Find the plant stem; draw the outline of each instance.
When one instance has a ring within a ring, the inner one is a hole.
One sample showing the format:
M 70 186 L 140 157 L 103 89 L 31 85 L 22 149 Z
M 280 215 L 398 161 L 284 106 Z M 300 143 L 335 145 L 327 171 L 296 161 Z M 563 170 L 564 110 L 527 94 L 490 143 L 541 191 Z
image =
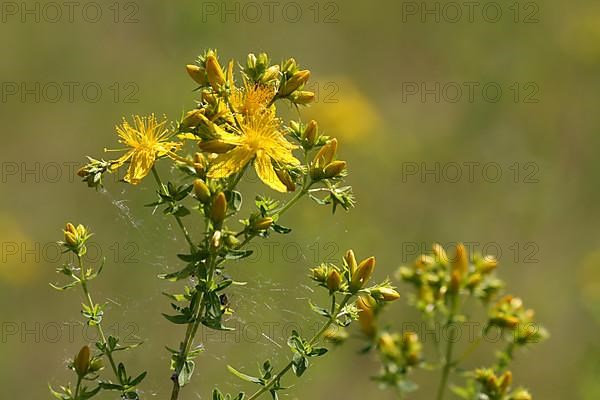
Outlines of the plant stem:
M 77 399 L 79 395 L 79 392 L 81 387 L 82 379 L 83 377 L 78 375 L 78 377 L 75 392 L 75 399 Z
M 508 366 L 509 364 L 513 359 L 513 355 L 515 347 L 515 346 L 514 342 L 509 342 L 506 349 L 502 354 L 497 363 L 496 368 L 499 373 L 504 371 Z
M 446 349 L 446 353 L 444 359 L 441 379 L 439 384 L 437 396 L 437 400 L 443 400 L 447 385 L 450 371 L 454 364 L 452 360 L 454 343 L 454 339 L 453 338 L 448 341 Z M 449 313 L 447 322 L 444 329 L 447 333 L 447 328 L 449 328 L 454 321 L 457 312 L 458 306 L 458 293 L 454 293 L 456 294 L 452 294 L 450 301 L 451 301 L 450 313 Z
M 193 311 L 194 318 L 192 323 L 188 324 L 184 340 L 181 347 L 179 356 L 181 361 L 180 367 L 175 372 L 173 379 L 173 387 L 171 396 L 171 400 L 177 400 L 180 392 L 179 375 L 184 367 L 193 344 L 194 339 L 196 335 L 201 322 L 201 317 L 204 310 L 204 291 L 200 295 Z M 216 256 L 211 254 L 208 261 L 208 275 L 207 286 L 211 286 L 213 278 L 214 277 Z
M 314 335 L 312 339 L 308 342 L 311 346 L 317 343 L 326 330 L 330 327 L 332 323 L 336 320 L 337 316 L 346 305 L 352 296 L 353 295 L 347 295 L 339 305 L 337 309 L 319 331 Z M 271 389 L 292 367 L 293 363 L 290 361 L 282 370 L 259 390 L 249 397 L 247 400 L 255 400 L 263 394 Z
M 113 357 L 112 351 L 109 347 L 108 342 L 105 335 L 100 323 L 96 323 L 95 325 L 99 336 L 104 346 L 104 353 L 108 359 L 115 376 L 121 385 L 122 383 L 116 364 Z M 87 279 L 85 273 L 81 256 L 78 255 L 78 263 L 80 271 L 80 278 L 81 286 L 89 307 L 92 309 L 96 306 L 92 299 L 91 295 L 87 286 Z
M 194 252 L 196 250 L 196 246 L 191 238 L 188 231 L 184 225 L 180 217 L 174 214 L 174 218 L 175 218 L 178 225 L 182 231 L 186 240 Z M 166 188 L 161 179 L 154 165 L 152 168 L 152 172 L 162 194 L 166 194 L 167 192 Z

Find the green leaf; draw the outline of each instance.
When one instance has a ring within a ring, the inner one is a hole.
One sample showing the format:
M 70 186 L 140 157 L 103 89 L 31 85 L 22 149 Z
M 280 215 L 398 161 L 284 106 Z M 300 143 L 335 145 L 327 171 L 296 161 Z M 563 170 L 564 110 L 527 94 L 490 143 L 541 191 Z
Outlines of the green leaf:
M 195 268 L 194 264 L 190 264 L 183 269 L 176 272 L 165 274 L 161 274 L 157 276 L 161 279 L 162 279 L 175 282 L 189 277 L 190 276 L 195 272 Z
M 79 281 L 75 281 L 63 286 L 57 286 L 51 283 L 49 285 L 53 288 L 59 291 L 64 291 L 69 289 L 79 284 Z
M 230 372 L 239 378 L 245 381 L 257 384 L 262 384 L 263 382 L 261 379 L 256 377 L 250 376 L 238 371 L 232 367 L 228 365 L 227 367 Z
M 236 191 L 230 191 L 232 192 L 227 192 L 225 193 L 227 201 L 228 204 L 232 206 L 232 207 L 236 212 L 240 210 L 242 206 L 242 195 L 240 192 Z
M 192 322 L 190 318 L 189 318 L 185 315 L 179 314 L 181 315 L 169 315 L 162 313 L 162 314 L 166 319 L 175 324 L 185 324 L 190 323 Z
M 219 390 L 215 388 L 213 391 L 212 396 L 212 400 L 224 400 L 224 396 L 222 394 Z
M 298 377 L 302 376 L 308 367 L 308 360 L 304 355 L 297 353 L 295 353 L 292 360 L 292 367 L 294 374 Z
M 237 260 L 242 259 L 248 257 L 253 254 L 253 250 L 230 250 L 226 253 L 225 258 L 225 259 L 230 260 Z
M 331 318 L 331 315 L 327 309 L 319 307 L 315 305 L 309 300 L 309 305 L 314 312 L 322 316 L 329 318 Z
M 271 226 L 275 232 L 282 234 L 287 234 L 291 232 L 293 230 L 290 228 L 286 227 L 273 223 Z
M 328 352 L 328 350 L 327 348 L 319 347 L 317 348 L 313 348 L 309 355 L 310 356 L 314 357 L 318 357 L 322 356 Z
M 180 373 L 179 372 L 178 381 L 179 385 L 182 387 L 189 383 L 191 380 L 195 366 L 195 365 L 194 361 L 190 360 L 186 360 L 182 369 Z
M 131 387 L 132 386 L 136 386 L 143 381 L 144 377 L 145 378 L 147 374 L 147 372 L 145 371 L 142 373 L 137 377 L 130 382 Z

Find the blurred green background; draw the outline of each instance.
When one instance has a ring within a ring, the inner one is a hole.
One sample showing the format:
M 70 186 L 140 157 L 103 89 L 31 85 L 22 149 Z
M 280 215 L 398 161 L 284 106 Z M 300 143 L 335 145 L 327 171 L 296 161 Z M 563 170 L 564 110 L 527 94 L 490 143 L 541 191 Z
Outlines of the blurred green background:
M 249 389 L 225 370 L 229 363 L 247 372 L 268 357 L 281 364 L 288 354 L 284 338 L 294 327 L 313 332 L 315 320 L 308 308 L 307 268 L 322 260 L 335 260 L 352 246 L 359 256 L 377 255 L 381 279 L 436 241 L 445 244 L 461 241 L 500 257 L 500 274 L 552 333 L 550 340 L 517 357 L 514 368 L 515 382 L 527 386 L 538 399 L 599 399 L 600 348 L 597 332 L 600 321 L 600 274 L 598 132 L 600 97 L 600 6 L 593 1 L 480 2 L 470 18 L 468 8 L 460 3 L 378 1 L 212 2 L 181 0 L 174 2 L 80 2 L 70 6 L 62 2 L 3 2 L 0 26 L 1 121 L 0 272 L 0 384 L 3 399 L 48 399 L 47 384 L 57 386 L 72 377 L 64 367 L 66 360 L 95 336 L 78 326 L 78 292 L 57 293 L 47 285 L 58 280 L 53 270 L 66 260 L 54 244 L 67 220 L 88 225 L 96 234 L 91 255 L 109 260 L 103 278 L 93 283 L 96 299 L 109 301 L 106 324 L 126 340 L 144 339 L 143 349 L 126 354 L 130 368 L 150 371 L 144 386 L 145 398 L 165 398 L 170 387 L 166 344 L 175 347 L 183 332 L 159 317 L 169 304 L 159 293 L 173 285 L 155 278 L 160 273 L 180 266 L 173 254 L 186 248 L 171 221 L 141 206 L 154 199 L 153 182 L 145 180 L 137 190 L 110 179 L 101 195 L 87 188 L 72 175 L 86 155 L 101 157 L 103 147 L 118 147 L 113 127 L 126 115 L 155 112 L 176 119 L 194 104 L 193 84 L 183 68 L 206 48 L 218 48 L 221 58 L 244 60 L 247 53 L 267 51 L 275 62 L 291 56 L 313 72 L 312 87 L 318 98 L 305 116 L 317 118 L 325 132 L 340 139 L 340 156 L 348 160 L 358 205 L 349 213 L 330 216 L 330 210 L 305 201 L 284 219 L 294 230 L 289 236 L 273 236 L 256 248 L 258 257 L 231 267 L 230 274 L 250 284 L 233 290 L 229 300 L 237 311 L 230 322 L 242 331 L 237 335 L 205 334 L 206 353 L 198 359 L 198 374 L 183 398 L 207 398 L 214 384 L 226 390 Z M 378 367 L 369 357 L 356 355 L 360 342 L 352 342 L 320 361 L 290 393 L 287 398 L 393 398 L 368 380 Z M 424 390 L 409 398 L 429 399 L 438 379 L 437 374 L 417 374 L 417 380 Z M 387 318 L 396 327 L 416 317 L 407 307 L 397 303 Z M 491 357 L 472 359 L 467 366 L 476 368 Z M 248 199 L 261 186 L 250 185 Z

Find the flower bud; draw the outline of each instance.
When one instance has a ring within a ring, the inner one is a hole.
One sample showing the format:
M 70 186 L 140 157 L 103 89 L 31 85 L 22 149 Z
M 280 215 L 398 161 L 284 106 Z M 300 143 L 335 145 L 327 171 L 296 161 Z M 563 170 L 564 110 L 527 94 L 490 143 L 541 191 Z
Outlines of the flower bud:
M 460 279 L 465 276 L 468 270 L 468 256 L 467 251 L 464 245 L 461 243 L 456 246 L 455 250 L 455 254 L 452 260 L 452 272 L 457 271 L 459 280 Z
M 355 272 L 357 267 L 357 263 L 353 250 L 349 249 L 344 256 L 344 260 L 350 272 L 350 276 L 353 276 Z
M 90 348 L 87 346 L 83 346 L 75 358 L 73 364 L 75 371 L 79 377 L 83 377 L 88 373 L 90 365 Z
M 339 290 L 341 285 L 342 280 L 341 276 L 337 270 L 333 269 L 328 273 L 326 284 L 331 294 Z
M 497 268 L 497 261 L 495 257 L 490 255 L 488 255 L 483 258 L 483 260 L 479 262 L 477 266 L 478 268 L 481 273 L 486 274 L 491 272 Z
M 473 289 L 482 282 L 482 277 L 480 273 L 475 273 L 468 277 L 466 285 L 468 288 Z
M 189 76 L 197 83 L 202 86 L 206 85 L 207 81 L 206 71 L 202 68 L 200 66 L 194 65 L 186 65 L 186 69 Z
M 225 153 L 232 149 L 234 146 L 223 142 L 218 140 L 210 140 L 204 141 L 199 143 L 199 147 L 203 152 L 212 153 L 216 153 L 220 154 Z
M 64 238 L 66 243 L 71 246 L 75 246 L 79 243 L 78 242 L 76 235 L 70 232 L 65 232 L 64 234 Z
M 501 393 L 505 393 L 512 382 L 512 373 L 509 371 L 507 371 L 500 377 L 499 382 L 499 388 Z
M 316 121 L 315 120 L 311 120 L 307 125 L 302 135 L 302 137 L 311 148 L 316 142 L 318 134 L 318 125 Z
M 214 232 L 210 242 L 211 248 L 216 249 L 220 247 L 221 246 L 222 232 L 219 230 L 214 231 Z
M 283 64 L 282 69 L 283 72 L 295 72 L 295 71 L 297 68 L 297 64 L 295 59 L 294 58 L 290 58 Z
M 98 358 L 95 358 L 91 360 L 89 370 L 90 373 L 94 373 L 100 371 L 104 366 L 102 359 Z
M 316 155 L 313 161 L 314 165 L 322 168 L 329 164 L 333 161 L 337 151 L 337 139 L 332 139 L 323 146 Z
M 380 337 L 378 342 L 379 348 L 382 354 L 387 357 L 392 358 L 396 358 L 400 357 L 400 351 L 397 345 L 393 336 L 388 333 L 383 333 Z
M 292 192 L 296 190 L 296 185 L 288 171 L 280 169 L 276 169 L 276 174 L 279 180 L 283 183 L 286 188 L 288 192 Z
M 252 69 L 256 68 L 257 63 L 257 59 L 254 53 L 249 53 L 247 57 L 247 68 Z
M 370 304 L 369 298 L 364 296 L 360 296 L 356 301 L 355 305 L 360 311 L 358 315 L 358 321 L 361 329 L 364 334 L 368 337 L 373 337 L 376 331 L 374 309 L 373 310 L 374 304 Z
M 254 222 L 253 227 L 258 230 L 265 230 L 270 228 L 273 223 L 273 218 L 269 217 L 263 217 L 265 218 L 261 218 Z
M 224 192 L 220 192 L 215 198 L 213 202 L 210 215 L 212 220 L 216 225 L 222 223 L 225 218 L 227 210 L 227 201 Z
M 315 98 L 315 93 L 310 91 L 297 91 L 291 95 L 291 99 L 293 103 L 300 105 L 305 105 L 309 104 L 313 102 Z
M 87 230 L 84 225 L 80 224 L 79 224 L 76 229 L 77 235 L 81 237 L 82 238 L 86 236 L 87 236 Z
M 457 270 L 455 270 L 451 272 L 450 281 L 448 288 L 449 293 L 454 294 L 458 293 L 459 289 L 460 289 L 461 279 L 460 272 Z
M 432 247 L 433 252 L 437 261 L 443 265 L 448 265 L 449 260 L 446 252 L 443 247 L 439 244 L 438 243 L 434 243 Z
M 257 66 L 262 68 L 266 67 L 269 63 L 269 59 L 268 54 L 263 52 L 264 53 L 260 53 L 257 58 Z
M 75 226 L 71 223 L 67 223 L 65 228 L 65 232 L 70 232 L 74 234 L 78 233 L 77 232 Z
M 279 96 L 286 97 L 306 83 L 310 77 L 310 70 L 303 70 L 297 72 L 293 74 L 291 78 L 286 81 L 279 90 Z
M 342 343 L 348 339 L 349 335 L 347 331 L 343 328 L 338 326 L 328 328 L 324 333 L 323 336 L 325 340 L 329 342 L 337 345 Z
M 419 340 L 418 335 L 414 332 L 405 332 L 402 338 L 402 345 L 403 353 L 407 366 L 414 366 L 418 364 L 422 357 L 422 345 Z
M 532 396 L 531 395 L 527 390 L 523 389 L 519 389 L 513 393 L 510 397 L 509 400 L 532 400 Z
M 355 292 L 361 289 L 366 283 L 370 278 L 373 272 L 375 265 L 375 257 L 369 257 L 361 262 L 358 266 L 355 272 L 351 277 L 350 290 L 351 292 Z
M 193 188 L 194 194 L 198 200 L 199 200 L 204 203 L 208 202 L 210 199 L 210 191 L 208 187 L 202 179 L 195 179 L 193 183 Z
M 517 327 L 520 321 L 517 317 L 513 316 L 505 315 L 507 316 L 499 316 L 493 317 L 489 320 L 491 324 L 502 328 L 506 328 L 513 329 Z
M 268 83 L 268 82 L 273 80 L 278 79 L 280 71 L 279 69 L 279 65 L 273 65 L 266 70 L 261 80 L 264 83 Z
M 400 298 L 400 295 L 395 289 L 387 287 L 380 287 L 382 288 L 377 288 L 371 291 L 371 295 L 376 299 L 388 302 L 394 301 Z
M 204 116 L 202 112 L 202 110 L 194 110 L 187 112 L 180 124 L 180 127 L 184 129 L 197 126 L 204 120 Z
M 314 281 L 321 283 L 325 283 L 327 279 L 328 275 L 328 270 L 327 266 L 323 264 L 319 266 L 311 269 L 312 276 L 311 276 Z
M 327 165 L 324 169 L 324 177 L 327 178 L 332 178 L 338 176 L 345 169 L 347 165 L 345 161 L 341 161 L 337 160 L 339 161 L 334 161 Z
M 208 81 L 214 90 L 218 90 L 220 86 L 224 85 L 226 81 L 225 75 L 214 53 L 212 53 L 206 56 L 206 70 Z

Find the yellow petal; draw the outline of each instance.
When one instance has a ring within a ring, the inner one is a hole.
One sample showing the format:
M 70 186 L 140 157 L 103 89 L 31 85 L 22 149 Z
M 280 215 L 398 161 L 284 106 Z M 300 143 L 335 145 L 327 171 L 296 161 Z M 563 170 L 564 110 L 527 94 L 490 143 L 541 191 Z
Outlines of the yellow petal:
M 250 161 L 254 154 L 248 149 L 240 146 L 226 153 L 219 155 L 212 163 L 207 177 L 218 179 L 227 177 L 239 171 Z
M 145 151 L 135 151 L 132 155 L 129 168 L 127 173 L 124 178 L 125 181 L 134 185 L 138 184 L 150 171 L 153 165 L 155 160 L 155 156 L 154 152 L 150 151 Z
M 255 169 L 260 179 L 266 184 L 273 189 L 280 192 L 286 192 L 287 190 L 286 186 L 280 181 L 272 165 L 271 159 L 264 151 L 259 151 L 256 156 L 254 163 Z
M 299 165 L 300 161 L 295 158 L 293 154 L 290 149 L 283 147 L 280 146 L 276 147 L 272 147 L 266 150 L 269 156 L 278 162 L 284 164 Z

